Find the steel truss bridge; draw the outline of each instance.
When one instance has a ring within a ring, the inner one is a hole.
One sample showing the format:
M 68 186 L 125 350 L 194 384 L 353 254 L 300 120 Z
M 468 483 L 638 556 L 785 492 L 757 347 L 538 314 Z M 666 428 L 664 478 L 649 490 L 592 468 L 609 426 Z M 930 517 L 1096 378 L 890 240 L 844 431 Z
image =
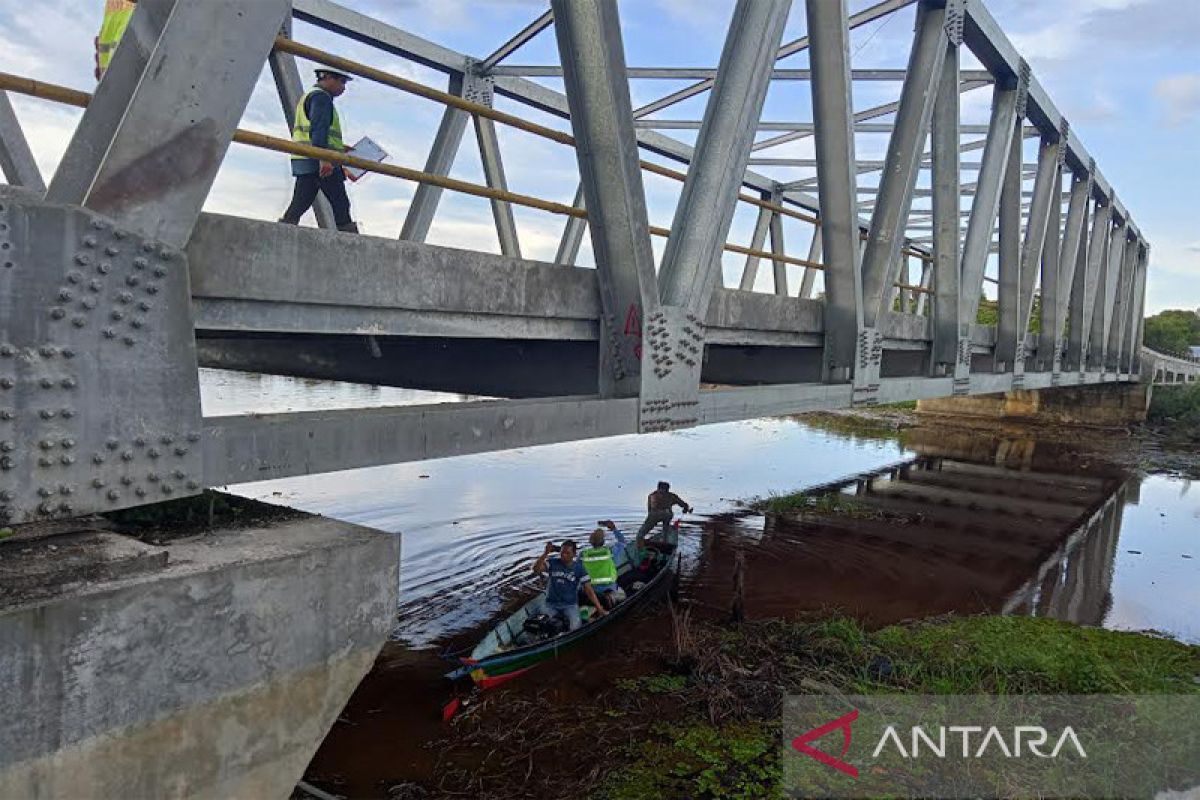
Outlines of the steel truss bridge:
M 738 419 L 913 399 L 1140 379 L 1142 309 L 1150 246 L 1079 138 L 980 0 L 885 0 L 851 15 L 846 0 L 737 0 L 719 63 L 707 70 L 627 66 L 614 0 L 561 0 L 489 56 L 471 57 L 326 0 L 142 0 L 95 94 L 0 73 L 0 250 L 0 516 L 18 522 L 109 510 L 196 493 L 208 486 L 593 437 L 672 430 Z M 259 74 L 269 64 L 287 117 L 303 90 L 296 56 L 444 104 L 445 112 L 423 168 L 373 163 L 237 128 Z M 200 213 L 231 141 L 284 154 L 317 155 L 418 184 L 399 240 L 337 233 L 320 204 L 317 229 Z M 500 399 L 448 404 L 222 417 L 201 415 L 197 367 L 207 365 L 467 393 Z M 503 124 L 574 149 L 580 180 L 573 204 L 552 202 L 508 190 L 496 129 Z M 48 186 L 43 183 L 6 91 L 87 108 Z M 499 256 L 424 243 L 447 190 L 489 199 L 500 246 Z M 890 15 L 916 13 L 908 62 L 893 69 L 853 69 L 849 45 L 852 30 Z M 446 86 L 427 85 L 292 39 L 293 19 L 445 74 Z M 523 259 L 513 207 L 537 208 L 566 222 L 554 264 Z M 812 119 L 767 123 L 759 118 L 773 80 L 811 93 Z M 469 120 L 473 124 L 487 183 L 475 184 L 448 177 Z M 650 225 L 643 174 L 679 187 L 670 228 Z M 511 57 L 542 30 L 556 38 L 562 64 L 516 67 Z M 873 108 L 854 108 L 851 89 L 862 80 L 900 83 L 899 100 Z M 635 110 L 629 81 L 667 78 L 695 83 Z M 959 98 L 971 91 L 991 92 L 987 122 L 963 122 Z M 758 215 L 750 243 L 726 241 L 739 203 Z M 706 102 L 701 120 L 666 119 L 655 115 L 694 96 Z M 766 151 L 809 138 L 816 150 L 812 159 L 774 158 Z M 723 286 L 722 259 L 746 257 L 738 286 Z M 867 136 L 887 141 L 881 161 L 855 158 Z M 987 281 L 998 324 L 976 324 Z M 807 21 L 805 37 L 782 41 L 789 13 Z M 584 236 L 590 236 L 596 268 L 575 265 Z M 695 131 L 694 146 L 669 135 L 679 129 Z M 565 94 L 537 82 L 561 76 Z M 965 46 L 981 68 L 962 69 Z M 656 260 L 652 236 L 668 237 Z

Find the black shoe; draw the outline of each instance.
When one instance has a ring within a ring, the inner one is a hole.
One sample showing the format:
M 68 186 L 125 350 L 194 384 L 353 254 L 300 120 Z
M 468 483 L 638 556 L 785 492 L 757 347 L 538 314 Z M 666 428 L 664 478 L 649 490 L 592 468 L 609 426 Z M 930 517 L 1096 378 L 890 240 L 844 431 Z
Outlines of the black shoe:
M 281 218 L 278 221 L 278 223 L 296 226 L 300 225 L 297 220 L 297 222 L 290 222 L 285 219 Z
M 337 229 L 342 232 L 357 234 L 359 233 L 359 229 L 356 222 L 352 222 L 344 225 L 339 225 Z

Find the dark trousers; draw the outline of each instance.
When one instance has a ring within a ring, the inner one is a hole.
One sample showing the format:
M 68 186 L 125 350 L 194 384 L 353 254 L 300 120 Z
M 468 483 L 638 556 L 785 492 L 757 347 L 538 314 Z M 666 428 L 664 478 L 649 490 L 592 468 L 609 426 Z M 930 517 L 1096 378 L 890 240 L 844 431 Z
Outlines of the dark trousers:
M 292 201 L 280 221 L 296 225 L 303 214 L 311 208 L 320 190 L 330 202 L 338 229 L 351 225 L 350 203 L 345 186 L 345 178 L 340 168 L 335 167 L 334 173 L 324 179 L 315 173 L 296 176 Z
M 658 510 L 650 511 L 638 532 L 636 539 L 639 545 L 652 530 L 656 526 L 661 525 L 663 533 L 665 533 L 673 517 L 673 509 L 667 508 Z

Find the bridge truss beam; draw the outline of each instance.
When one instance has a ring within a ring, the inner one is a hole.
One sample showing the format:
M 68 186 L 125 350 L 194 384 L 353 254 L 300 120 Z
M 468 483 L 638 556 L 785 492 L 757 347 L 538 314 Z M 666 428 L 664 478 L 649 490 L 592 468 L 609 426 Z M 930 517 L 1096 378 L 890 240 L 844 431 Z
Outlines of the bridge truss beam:
M 844 0 L 804 2 L 807 35 L 781 44 L 790 0 L 739 0 L 718 67 L 683 71 L 626 65 L 615 0 L 561 0 L 480 60 L 325 0 L 143 0 L 45 194 L 15 113 L 0 93 L 0 165 L 12 186 L 0 190 L 0 517 L 21 522 L 137 505 L 226 483 L 855 405 L 1026 388 L 1138 380 L 1143 357 L 1150 375 L 1162 357 L 1142 352 L 1140 327 L 1150 246 L 1067 122 L 980 0 L 885 0 L 851 16 Z M 200 214 L 257 76 L 269 62 L 287 116 L 302 90 L 294 57 L 286 49 L 294 20 L 443 73 L 450 88 L 415 92 L 448 104 L 422 171 L 398 170 L 419 183 L 398 241 Z M 392 408 L 201 418 L 196 364 L 494 396 L 497 400 Z M 508 192 L 494 95 L 550 117 L 557 128 L 521 123 L 528 131 L 575 147 L 581 182 L 571 207 Z M 485 196 L 491 205 L 500 255 L 425 245 L 447 189 Z M 854 70 L 848 45 L 851 30 L 894 13 L 916 13 L 913 44 L 906 69 Z M 555 264 L 525 259 L 511 206 L 527 204 L 567 217 Z M 772 80 L 811 87 L 815 121 L 761 122 L 763 99 Z M 671 229 L 651 226 L 642 170 L 682 183 Z M 475 128 L 486 186 L 449 180 L 469 115 Z M 563 64 L 537 68 L 501 64 L 552 25 Z M 629 78 L 699 81 L 635 110 L 629 100 Z M 900 100 L 855 111 L 852 87 L 857 80 L 901 82 Z M 994 99 L 988 124 L 963 124 L 960 94 L 991 85 Z M 757 207 L 750 247 L 726 242 L 738 201 Z M 815 159 L 750 158 L 753 153 L 812 136 Z M 651 114 L 707 93 L 703 120 L 655 120 Z M 887 157 L 877 163 L 855 161 L 857 136 L 888 135 Z M 0 92 L 46 93 L 45 88 L 0 74 Z M 722 285 L 729 249 L 739 255 L 738 289 Z M 999 329 L 976 323 L 981 303 L 998 304 Z M 588 231 L 597 269 L 573 267 Z M 968 47 L 985 69 L 961 70 L 960 48 Z M 773 265 L 768 292 L 755 291 L 762 261 Z M 1037 163 L 1026 166 L 1022 151 L 1026 138 L 1038 139 Z M 656 266 L 650 236 L 669 236 L 661 264 Z M 562 75 L 565 94 L 529 79 Z M 776 63 L 807 50 L 807 70 Z M 697 130 L 695 146 L 662 133 Z M 796 180 L 794 166 L 816 170 Z

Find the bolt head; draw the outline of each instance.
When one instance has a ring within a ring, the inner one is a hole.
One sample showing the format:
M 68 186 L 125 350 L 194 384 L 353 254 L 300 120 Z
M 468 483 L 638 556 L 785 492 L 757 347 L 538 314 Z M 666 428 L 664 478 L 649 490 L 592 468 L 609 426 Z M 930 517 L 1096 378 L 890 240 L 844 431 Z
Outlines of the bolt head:
M 110 437 L 105 442 L 107 448 L 111 450 L 115 450 L 119 446 L 119 442 L 116 438 Z
M 0 491 L 0 502 L 10 502 L 13 500 L 13 496 L 12 492 L 6 490 L 4 491 Z
M 115 501 L 120 499 L 120 493 L 116 489 L 108 490 L 107 497 L 111 501 Z
M 72 319 L 72 325 L 77 328 L 82 328 L 86 326 L 86 318 L 81 316 L 77 316 Z
M 61 446 L 65 449 L 70 449 L 74 448 L 76 443 L 74 439 L 70 438 L 64 438 L 61 442 Z
M 146 493 L 145 489 L 141 487 L 137 487 L 135 490 L 135 494 L 139 497 L 145 497 Z
M 132 346 L 137 342 L 132 336 L 123 336 L 123 341 L 126 346 Z
M 186 473 L 182 470 L 177 469 L 172 472 L 173 477 L 177 479 L 181 480 L 186 477 Z
M 102 262 L 97 266 L 97 270 L 100 274 L 105 275 L 109 274 L 111 270 L 111 264 L 107 262 Z
M 55 412 L 50 409 L 43 409 L 39 411 L 39 415 L 42 419 L 47 420 L 51 419 L 55 416 Z
M 43 456 L 38 459 L 39 466 L 46 468 L 50 467 L 55 463 L 52 459 L 46 456 Z
M 38 487 L 37 494 L 41 497 L 45 498 L 50 496 L 54 493 L 48 488 L 46 487 Z
M 189 442 L 196 442 L 200 440 L 200 434 L 197 432 L 191 432 L 186 437 Z
M 16 444 L 11 441 L 2 441 L 0 444 L 0 452 L 13 452 L 16 448 Z
M 13 420 L 16 417 L 13 411 L 9 409 L 4 409 L 0 411 L 0 420 L 9 421 Z
M 10 457 L 4 456 L 6 457 L 0 458 L 0 469 L 7 471 L 13 469 L 15 465 L 15 461 Z
M 93 292 L 98 293 L 102 290 L 103 286 L 102 282 L 96 279 L 92 279 L 89 283 L 88 289 Z
M 66 313 L 65 309 L 59 307 L 55 307 L 50 310 L 50 315 L 52 319 L 59 320 L 65 317 Z
M 73 456 L 67 455 L 63 455 L 60 459 L 60 461 L 64 466 L 68 466 L 74 463 L 75 460 Z
M 135 318 L 130 321 L 130 325 L 135 329 L 141 329 L 144 323 L 141 319 Z
M 68 282 L 73 284 L 77 284 L 81 281 L 83 276 L 80 272 L 75 270 L 71 270 L 66 274 L 66 278 Z
M 38 510 L 40 514 L 46 515 L 50 515 L 54 513 L 54 507 L 49 503 L 43 503 L 38 506 Z
M 63 357 L 69 359 L 75 357 L 75 351 L 70 348 L 63 348 L 61 352 Z
M 149 311 L 152 307 L 150 303 L 144 300 L 138 302 L 138 308 L 142 311 Z
M 153 270 L 154 275 L 157 277 L 163 277 L 166 273 L 166 269 L 161 266 L 156 266 Z
M 187 488 L 191 490 L 195 490 L 199 488 L 198 482 L 194 480 L 188 480 L 187 483 Z
M 121 455 L 122 460 L 127 462 L 132 460 L 134 456 L 133 455 L 132 451 L 125 450 L 127 451 L 122 452 Z
M 123 312 L 115 308 L 110 314 L 110 316 L 113 320 L 118 321 L 124 318 Z
M 68 408 L 64 408 L 59 412 L 61 416 L 65 419 L 69 419 L 73 417 L 74 413 L 72 409 Z
M 115 338 L 116 334 L 115 330 L 111 328 L 106 328 L 102 330 L 102 335 L 106 338 L 110 339 Z
M 120 480 L 121 484 L 127 486 L 132 485 L 133 481 L 132 477 L 126 476 L 122 476 Z
M 146 258 L 139 256 L 133 260 L 133 267 L 140 270 L 144 269 L 148 266 L 148 262 Z
M 4 378 L 0 378 L 0 388 L 7 389 L 11 389 L 16 383 L 10 378 L 6 377 Z
M 164 484 L 161 488 L 163 494 L 169 495 L 173 493 L 173 489 L 169 484 Z
M 80 253 L 75 256 L 75 261 L 78 265 L 85 266 L 91 263 L 91 259 L 89 255 L 85 253 Z
M 150 472 L 147 476 L 147 480 L 153 483 L 157 483 L 160 479 L 160 476 L 156 473 Z
M 94 464 L 98 465 L 102 464 L 106 461 L 103 456 L 99 454 L 94 454 L 92 460 Z
M 148 453 L 149 457 L 156 459 L 162 454 L 157 448 L 149 448 Z
M 118 300 L 123 304 L 127 304 L 132 302 L 133 297 L 132 293 L 128 292 L 121 292 L 118 296 Z
M 59 291 L 58 296 L 60 300 L 64 301 L 68 301 L 72 299 L 72 294 L 70 290 L 64 288 Z
M 65 496 L 70 496 L 73 492 L 73 488 L 67 485 L 60 485 L 59 489 L 59 493 Z
M 74 379 L 68 377 L 61 380 L 61 386 L 66 389 L 72 389 L 76 387 L 77 383 Z
M 105 254 L 109 256 L 115 256 L 120 253 L 120 249 L 115 246 L 111 244 L 105 247 Z
M 53 380 L 47 377 L 44 377 L 39 381 L 39 385 L 44 389 L 49 389 L 53 388 L 54 384 Z
M 48 450 L 52 449 L 54 445 L 51 440 L 44 439 L 39 442 L 39 446 L 44 450 Z

